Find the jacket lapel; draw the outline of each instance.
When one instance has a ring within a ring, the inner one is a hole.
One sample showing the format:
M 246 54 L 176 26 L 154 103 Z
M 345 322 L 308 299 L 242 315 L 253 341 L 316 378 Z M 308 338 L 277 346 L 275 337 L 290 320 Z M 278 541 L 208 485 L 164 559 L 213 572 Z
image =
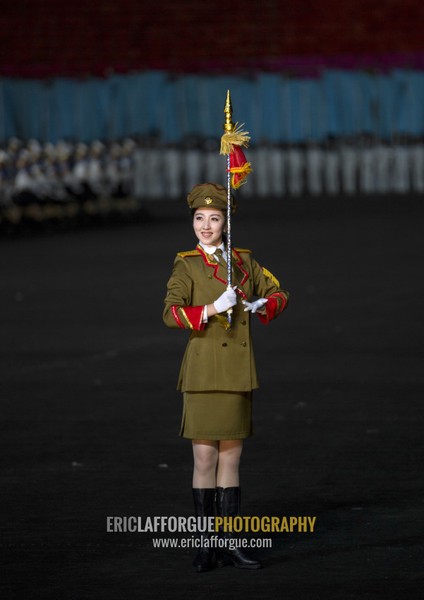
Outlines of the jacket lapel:
M 203 249 L 199 244 L 197 247 L 201 255 L 206 266 L 212 271 L 213 277 L 222 283 L 226 285 L 227 283 L 226 272 L 224 267 L 218 263 L 213 259 L 211 259 L 209 254 L 203 250 Z
M 244 291 L 241 288 L 249 278 L 249 274 L 244 265 L 241 255 L 234 249 L 232 250 L 233 266 L 233 275 L 238 287 L 238 292 L 241 297 L 245 299 L 246 295 Z M 214 258 L 213 260 L 208 253 L 204 251 L 202 247 L 198 244 L 197 249 L 200 253 L 206 266 L 211 270 L 214 278 L 227 286 L 227 272 L 225 267 L 217 262 Z
M 241 255 L 234 249 L 232 251 L 233 261 L 233 265 L 237 267 L 241 272 L 242 276 L 242 278 L 240 282 L 240 285 L 244 285 L 244 283 L 248 280 L 249 276 L 249 274 L 244 265 Z

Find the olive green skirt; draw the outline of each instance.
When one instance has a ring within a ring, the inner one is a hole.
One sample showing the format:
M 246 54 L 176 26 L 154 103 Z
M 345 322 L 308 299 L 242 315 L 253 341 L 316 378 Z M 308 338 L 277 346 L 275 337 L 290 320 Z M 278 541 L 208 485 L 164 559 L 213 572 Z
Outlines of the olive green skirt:
M 253 432 L 252 423 L 252 392 L 185 392 L 183 396 L 183 412 L 180 432 L 180 436 L 188 439 L 211 440 L 228 440 L 243 439 L 251 436 Z

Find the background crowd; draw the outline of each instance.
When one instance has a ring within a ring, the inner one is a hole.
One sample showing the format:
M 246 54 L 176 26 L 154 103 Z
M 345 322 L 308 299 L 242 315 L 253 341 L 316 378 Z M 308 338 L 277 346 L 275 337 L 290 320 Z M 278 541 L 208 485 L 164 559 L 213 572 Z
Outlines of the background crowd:
M 0 218 L 3 226 L 16 226 L 24 222 L 41 222 L 47 220 L 89 219 L 102 215 L 114 216 L 132 214 L 151 201 L 181 199 L 199 181 L 216 181 L 225 183 L 225 159 L 219 152 L 219 139 L 190 136 L 181 144 L 162 144 L 156 135 L 143 138 L 127 138 L 109 143 L 95 140 L 90 143 L 60 141 L 55 144 L 32 139 L 25 141 L 15 138 L 9 139 L 0 150 Z M 297 144 L 271 144 L 266 141 L 252 146 L 246 152 L 254 170 L 248 185 L 240 189 L 240 194 L 253 197 L 272 196 L 276 197 L 377 195 L 392 194 L 422 194 L 424 190 L 424 139 L 401 134 L 391 141 L 380 140 L 370 135 L 339 138 L 329 137 L 323 144 L 313 140 Z

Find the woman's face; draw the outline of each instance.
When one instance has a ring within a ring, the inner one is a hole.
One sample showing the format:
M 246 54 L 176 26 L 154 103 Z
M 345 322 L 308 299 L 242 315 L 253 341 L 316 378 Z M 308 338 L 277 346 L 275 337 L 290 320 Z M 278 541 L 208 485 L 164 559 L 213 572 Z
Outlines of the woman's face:
M 193 228 L 198 240 L 207 246 L 219 246 L 222 241 L 223 232 L 225 231 L 225 219 L 223 214 L 220 210 L 204 208 L 200 208 L 195 211 L 193 219 Z

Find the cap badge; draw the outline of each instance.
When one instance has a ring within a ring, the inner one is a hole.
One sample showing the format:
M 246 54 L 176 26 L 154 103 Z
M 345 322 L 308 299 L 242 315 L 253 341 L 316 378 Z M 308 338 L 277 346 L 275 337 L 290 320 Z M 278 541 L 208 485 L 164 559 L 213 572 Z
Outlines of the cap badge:
M 205 203 L 208 205 L 212 203 L 213 201 L 213 199 L 209 197 L 206 197 L 205 199 Z

